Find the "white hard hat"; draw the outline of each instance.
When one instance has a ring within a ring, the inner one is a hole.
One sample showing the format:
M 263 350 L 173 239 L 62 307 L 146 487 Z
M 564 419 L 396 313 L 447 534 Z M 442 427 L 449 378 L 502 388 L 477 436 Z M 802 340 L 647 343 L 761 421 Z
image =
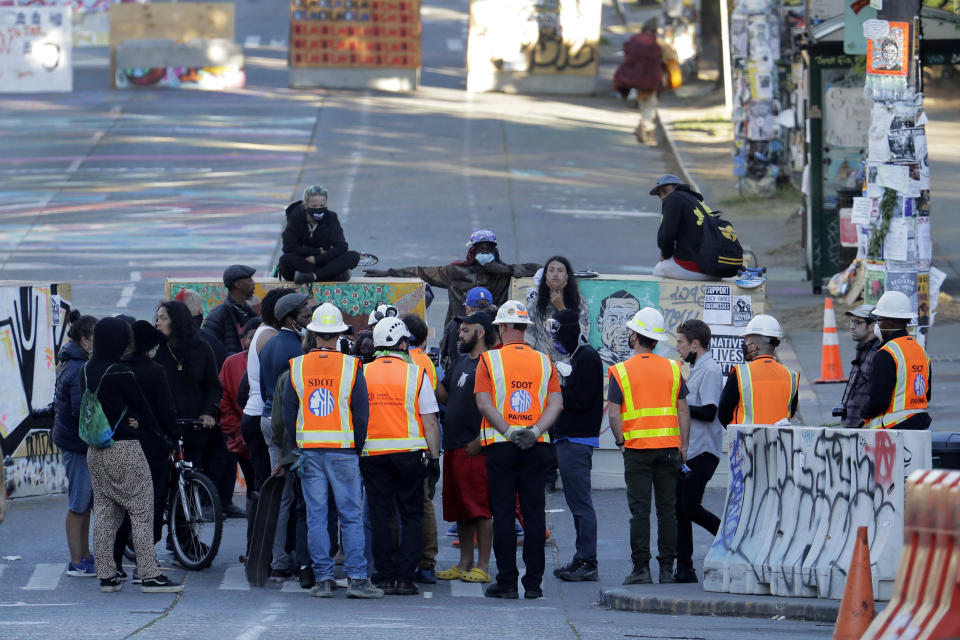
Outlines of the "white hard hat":
M 411 337 L 405 324 L 399 318 L 393 317 L 387 317 L 377 322 L 373 330 L 373 339 L 375 347 L 389 347 L 396 346 L 403 339 Z
M 498 309 L 496 317 L 492 324 L 533 324 L 529 317 L 529 313 L 526 306 L 521 302 L 513 300 L 508 300 Z
M 746 327 L 744 335 L 758 335 L 772 338 L 783 339 L 783 333 L 779 322 L 771 316 L 766 314 L 756 314 L 750 321 Z
M 904 293 L 897 291 L 887 291 L 882 295 L 873 311 L 873 315 L 880 318 L 905 319 L 910 320 L 917 317 L 909 298 Z
M 331 303 L 323 303 L 313 311 L 311 322 L 307 326 L 307 330 L 317 333 L 325 333 L 329 334 L 340 333 L 348 330 L 348 326 L 343 321 L 342 313 L 339 308 Z
M 666 337 L 665 330 L 665 322 L 664 317 L 660 311 L 651 307 L 644 307 L 635 314 L 631 320 L 627 321 L 626 326 L 631 330 L 641 335 L 656 341 L 661 341 Z
M 375 310 L 370 313 L 368 320 L 368 325 L 372 327 L 376 325 L 381 320 L 387 317 L 395 317 L 399 316 L 399 311 L 395 306 L 382 303 L 377 306 Z

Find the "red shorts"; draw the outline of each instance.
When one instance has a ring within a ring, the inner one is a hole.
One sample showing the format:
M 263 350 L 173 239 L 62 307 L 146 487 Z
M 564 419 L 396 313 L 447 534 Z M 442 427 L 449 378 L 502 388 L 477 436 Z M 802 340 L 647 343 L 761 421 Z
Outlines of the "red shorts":
M 448 522 L 467 521 L 479 518 L 491 518 L 487 473 L 484 455 L 468 456 L 464 447 L 444 452 L 442 499 L 443 503 L 443 519 Z

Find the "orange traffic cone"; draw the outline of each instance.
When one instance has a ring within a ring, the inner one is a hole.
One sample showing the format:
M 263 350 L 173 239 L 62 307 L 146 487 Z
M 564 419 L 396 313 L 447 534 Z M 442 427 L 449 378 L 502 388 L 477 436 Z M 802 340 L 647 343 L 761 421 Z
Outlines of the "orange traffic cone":
M 844 591 L 832 640 L 858 640 L 866 631 L 875 615 L 875 611 L 866 526 L 859 526 Z
M 814 380 L 813 383 L 827 383 L 846 382 L 847 378 L 844 374 L 841 360 L 833 302 L 830 297 L 826 297 L 824 311 L 822 346 L 821 373 L 820 378 Z

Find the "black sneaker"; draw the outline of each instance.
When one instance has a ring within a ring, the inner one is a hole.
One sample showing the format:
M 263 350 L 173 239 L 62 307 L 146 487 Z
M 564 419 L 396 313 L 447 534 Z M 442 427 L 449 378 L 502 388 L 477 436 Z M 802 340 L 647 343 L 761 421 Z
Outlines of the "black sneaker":
M 171 580 L 162 574 L 152 578 L 142 580 L 141 587 L 141 591 L 145 593 L 178 593 L 184 591 L 184 586 Z
M 494 583 L 487 588 L 484 593 L 484 597 L 510 599 L 518 599 L 519 595 L 518 591 L 516 587 L 509 587 L 498 583 Z
M 246 512 L 235 505 L 229 502 L 223 509 L 225 519 L 226 518 L 246 518 Z
M 556 577 L 560 578 L 562 573 L 569 573 L 575 571 L 580 565 L 580 561 L 575 559 L 568 564 L 554 569 L 553 573 Z
M 633 571 L 623 580 L 623 585 L 642 584 L 653 584 L 652 576 L 648 567 L 634 567 Z
M 306 589 L 312 589 L 316 583 L 314 573 L 311 566 L 304 566 L 299 569 L 298 574 L 298 580 L 301 588 Z
M 121 591 L 122 587 L 121 582 L 115 577 L 107 579 L 100 579 L 100 588 L 101 592 L 108 593 L 113 592 L 117 592 Z
M 672 569 L 666 568 L 660 570 L 658 584 L 672 584 L 676 582 Z
M 415 582 L 427 584 L 436 584 L 437 582 L 436 570 L 432 568 L 418 568 L 415 574 Z
M 416 584 L 410 581 L 399 581 L 395 582 L 395 586 L 393 594 L 402 596 L 419 595 L 419 590 Z
M 295 271 L 294 282 L 297 284 L 304 284 L 314 282 L 316 278 L 315 274 L 311 272 L 307 272 Z
M 562 571 L 554 574 L 562 580 L 570 582 L 589 581 L 598 581 L 598 569 L 596 561 L 579 561 L 574 569 Z
M 698 583 L 698 578 L 696 573 L 693 568 L 678 568 L 674 576 L 675 583 Z
M 374 583 L 376 588 L 382 590 L 385 595 L 397 595 L 397 581 L 387 580 L 383 581 L 377 581 Z
M 539 599 L 544 597 L 543 591 L 540 587 L 535 589 L 525 589 L 524 594 L 524 599 Z

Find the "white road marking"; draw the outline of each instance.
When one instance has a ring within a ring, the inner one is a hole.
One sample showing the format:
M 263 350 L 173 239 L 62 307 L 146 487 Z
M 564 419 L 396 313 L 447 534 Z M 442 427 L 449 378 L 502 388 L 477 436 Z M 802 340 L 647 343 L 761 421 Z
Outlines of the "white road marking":
M 294 580 L 288 580 L 284 581 L 280 591 L 290 593 L 299 593 L 310 594 L 310 590 L 306 589 L 302 589 L 298 581 Z
M 34 570 L 26 586 L 23 587 L 24 590 L 55 590 L 64 572 L 63 564 L 59 563 L 56 564 L 38 564 Z
M 29 603 L 18 601 L 19 602 L 0 603 L 0 607 L 72 607 L 77 606 L 81 603 Z
M 554 209 L 544 209 L 545 212 L 567 215 L 595 217 L 623 217 L 646 218 L 656 218 L 660 216 L 660 213 L 654 212 L 631 210 L 591 209 Z
M 141 273 L 138 271 L 135 271 L 131 272 L 130 277 L 131 282 L 139 282 L 141 279 Z
M 266 615 L 259 621 L 263 624 L 257 624 L 238 636 L 236 636 L 237 640 L 257 640 L 268 630 L 281 614 L 285 613 L 287 606 L 280 602 L 273 602 L 265 611 Z M 231 567 L 238 568 L 242 570 L 242 567 Z
M 286 40 L 280 39 L 270 39 L 270 47 L 275 48 L 283 49 L 287 47 L 287 43 Z
M 119 308 L 125 308 L 130 302 L 136 289 L 136 285 L 131 284 L 124 287 L 121 291 L 121 295 L 118 301 L 116 306 Z
M 470 583 L 459 580 L 450 581 L 451 589 L 451 595 L 454 597 L 484 597 L 483 589 L 484 585 L 481 583 Z
M 364 158 L 364 151 L 367 146 L 367 141 L 370 131 L 369 127 L 370 113 L 370 93 L 363 95 L 360 101 L 360 121 L 357 127 L 357 132 L 353 138 L 354 147 L 350 154 L 348 161 L 348 169 L 343 190 L 343 205 L 340 214 L 341 223 L 348 218 L 357 175 Z
M 256 47 L 260 45 L 261 40 L 261 36 L 257 35 L 249 35 L 245 37 L 244 47 Z
M 553 509 L 549 509 L 545 510 L 545 513 L 562 513 L 566 511 L 565 509 L 559 508 L 555 508 Z
M 2 577 L 7 565 L 3 564 L 0 564 L 0 579 L 2 579 Z
M 250 586 L 246 578 L 245 571 L 243 566 L 230 566 L 226 570 L 218 590 L 241 590 L 245 591 L 250 590 Z M 254 629 L 250 629 L 247 633 L 254 631 Z M 260 636 L 258 636 L 251 636 L 252 639 Z
M 447 38 L 446 43 L 447 49 L 451 51 L 462 51 L 464 47 L 462 39 L 456 38 Z

